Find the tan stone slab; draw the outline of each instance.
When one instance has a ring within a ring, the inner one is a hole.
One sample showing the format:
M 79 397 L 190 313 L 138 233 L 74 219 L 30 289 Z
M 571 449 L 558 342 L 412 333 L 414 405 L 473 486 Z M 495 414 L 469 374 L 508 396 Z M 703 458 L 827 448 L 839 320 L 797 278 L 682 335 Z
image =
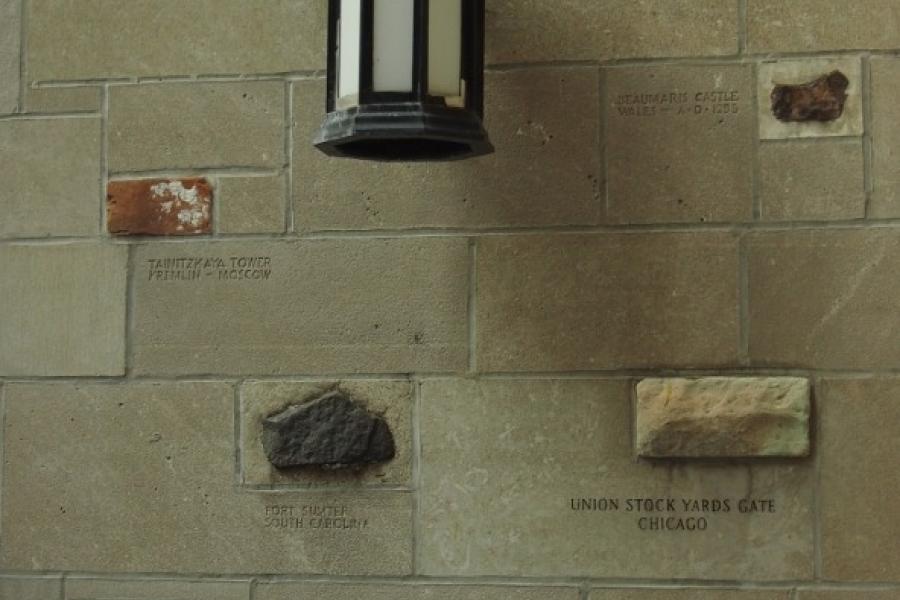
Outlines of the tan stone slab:
M 21 9 L 22 3 L 14 0 L 5 0 L 0 3 L 0 114 L 8 114 L 16 111 L 20 103 L 20 57 Z
M 681 589 L 645 589 L 637 590 L 615 589 L 606 589 L 596 588 L 591 593 L 588 600 L 792 600 L 792 594 L 791 590 L 750 590 L 697 588 Z
M 278 242 L 244 242 L 142 245 L 135 252 L 134 369 L 141 374 L 196 374 L 211 373 L 252 375 L 373 372 L 457 371 L 466 368 L 468 352 L 467 318 L 468 252 L 466 239 L 434 238 L 358 239 Z
M 100 112 L 101 108 L 101 88 L 97 86 L 72 87 L 25 88 L 25 110 L 30 113 L 44 113 Z
M 821 142 L 799 141 L 787 143 L 766 143 L 760 147 L 760 198 L 762 219 L 769 221 L 805 221 L 861 219 L 865 217 L 866 201 L 863 149 L 860 139 L 847 141 Z
M 694 222 L 745 221 L 752 219 L 752 190 L 754 139 L 752 91 L 752 71 L 748 65 L 672 66 L 658 67 L 627 67 L 606 69 L 607 156 L 609 221 L 616 223 Z
M 900 235 L 892 229 L 801 231 L 753 234 L 749 238 L 749 283 L 750 357 L 754 364 L 803 368 L 846 369 L 894 369 L 900 362 L 900 340 L 898 326 L 896 273 L 900 260 Z
M 862 67 L 860 57 L 824 57 L 818 58 L 762 62 L 758 67 L 757 86 L 759 119 L 759 135 L 761 139 L 778 139 L 843 136 L 861 136 L 863 132 Z M 837 120 L 825 122 L 782 122 L 773 115 L 771 95 L 776 85 L 808 83 L 836 70 L 840 71 L 849 79 L 849 85 L 846 90 L 847 97 L 842 114 Z
M 284 84 L 276 80 L 232 83 L 165 83 L 154 85 L 116 86 L 110 88 L 109 113 L 109 168 L 111 172 L 220 167 L 279 168 L 284 164 Z
M 747 45 L 749 51 L 755 53 L 778 52 L 809 52 L 855 49 L 892 49 L 900 46 L 900 36 L 896 24 L 900 19 L 900 6 L 893 0 L 867 0 L 855 3 L 823 2 L 819 0 L 753 0 L 747 3 Z
M 255 589 L 255 600 L 297 600 L 309 598 L 320 600 L 521 600 L 578 600 L 579 592 L 577 588 L 503 585 L 488 586 L 482 585 L 399 585 L 375 584 L 260 583 Z
M 368 381 L 351 380 L 340 382 L 335 381 L 315 382 L 254 382 L 243 385 L 241 389 L 241 481 L 245 484 L 261 486 L 279 484 L 307 487 L 326 487 L 336 485 L 357 485 L 361 486 L 382 485 L 404 486 L 410 484 L 411 466 L 411 417 L 413 398 L 413 387 L 409 381 Z M 262 421 L 270 415 L 308 399 L 318 397 L 334 389 L 341 391 L 349 398 L 364 403 L 369 410 L 382 416 L 389 427 L 394 439 L 396 454 L 394 459 L 388 463 L 368 466 L 361 470 L 326 471 L 311 469 L 275 469 L 268 460 L 262 446 Z
M 900 59 L 877 58 L 871 60 L 872 101 L 872 167 L 873 189 L 869 209 L 870 216 L 877 218 L 890 218 L 900 216 L 900 171 L 896 168 L 900 157 L 900 105 L 896 102 L 900 89 Z
M 7 600 L 60 600 L 62 592 L 62 579 L 58 577 L 26 577 L 0 576 L 0 599 Z
M 378 492 L 285 494 L 240 492 L 234 485 L 235 466 L 234 391 L 230 384 L 185 382 L 164 384 L 54 385 L 9 385 L 5 386 L 4 472 L 2 529 L 5 543 L 0 548 L 1 568 L 101 572 L 180 573 L 299 573 L 345 575 L 409 575 L 411 560 L 411 496 L 402 492 Z
M 90 243 L 58 245 L 0 245 L 0 305 L 3 309 L 0 319 L 0 376 L 57 376 L 122 375 L 125 367 L 125 303 L 127 251 L 125 247 Z
M 0 122 L 0 179 L 3 183 L 0 193 L 0 237 L 83 236 L 97 235 L 99 228 L 99 204 L 102 198 L 100 183 L 100 120 L 93 118 L 21 120 Z
M 897 459 L 900 454 L 900 378 L 881 379 L 825 380 L 820 406 L 821 422 L 820 426 L 823 578 L 837 581 L 885 581 L 900 582 L 900 518 L 897 511 L 897 498 L 900 494 L 900 472 L 897 468 Z M 886 595 L 883 599 L 900 597 L 900 590 L 894 590 L 895 596 Z
M 596 68 L 546 68 L 486 74 L 485 123 L 497 152 L 487 157 L 451 163 L 381 164 L 328 158 L 310 144 L 324 117 L 324 83 L 320 81 L 297 82 L 294 87 L 293 188 L 296 230 L 309 230 L 468 227 L 472 228 L 556 225 L 585 225 L 601 223 L 603 207 L 601 166 L 599 156 L 599 82 Z
M 28 38 L 28 68 L 32 80 L 78 80 L 122 77 L 272 73 L 322 68 L 325 63 L 326 4 L 318 0 L 273 0 L 260 3 L 249 3 L 243 0 L 130 0 L 126 5 L 117 0 L 90 0 L 64 4 L 51 0 L 29 1 Z
M 218 216 L 217 229 L 218 233 L 239 234 L 266 233 L 283 233 L 285 229 L 285 197 L 286 189 L 284 177 L 221 177 L 217 186 Z
M 879 589 L 855 590 L 844 588 L 831 590 L 801 590 L 798 594 L 798 600 L 897 600 L 900 596 L 900 588 L 890 589 Z
M 808 379 L 788 377 L 768 378 L 707 377 L 696 379 L 670 378 L 650 378 L 640 381 L 636 388 L 636 415 L 635 444 L 637 456 L 650 458 L 704 457 L 711 458 L 736 457 L 806 457 L 810 449 L 810 387 Z
M 728 55 L 738 52 L 737 9 L 733 0 L 647 0 L 640 2 L 625 0 L 612 0 L 601 2 L 582 0 L 561 5 L 540 0 L 487 0 L 486 33 L 488 63 L 514 63 L 568 60 L 605 60 L 619 58 Z
M 605 234 L 592 235 L 506 236 L 479 239 L 477 251 L 477 366 L 480 371 L 527 371 L 598 370 L 666 366 L 696 367 L 736 364 L 738 348 L 738 262 L 736 237 L 723 233 L 659 233 Z
M 247 600 L 250 593 L 250 581 L 230 581 L 150 580 L 144 581 L 105 579 L 78 579 L 69 577 L 66 582 L 66 600 L 117 600 L 121 598 L 132 600 Z
M 663 463 L 635 462 L 632 451 L 630 382 L 621 380 L 435 380 L 423 382 L 420 416 L 422 429 L 421 566 L 425 574 L 439 576 L 516 576 L 704 579 L 758 581 L 810 579 L 813 574 L 813 474 L 811 461 L 737 465 L 729 462 Z M 651 507 L 665 510 L 637 513 L 638 499 L 650 499 Z

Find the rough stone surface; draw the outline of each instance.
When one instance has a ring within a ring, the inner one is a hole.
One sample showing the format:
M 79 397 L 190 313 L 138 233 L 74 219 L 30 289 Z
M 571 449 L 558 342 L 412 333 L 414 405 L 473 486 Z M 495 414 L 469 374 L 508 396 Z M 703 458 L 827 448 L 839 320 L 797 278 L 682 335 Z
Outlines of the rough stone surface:
M 491 156 L 451 163 L 387 165 L 327 158 L 310 143 L 324 117 L 324 81 L 304 81 L 294 84 L 293 189 L 296 230 L 386 229 L 456 227 L 514 227 L 599 224 L 603 214 L 603 181 L 599 149 L 599 75 L 595 68 L 537 69 L 486 74 L 485 122 L 497 151 Z
M 0 4 L 0 114 L 7 114 L 15 112 L 19 105 L 20 83 L 20 53 L 21 9 L 22 3 L 14 0 L 3 0 Z
M 127 249 L 122 246 L 104 246 L 92 243 L 36 246 L 0 245 L 0 304 L 3 308 L 0 318 L 0 376 L 84 376 L 123 375 L 125 365 L 125 301 Z
M 753 234 L 749 239 L 749 275 L 750 357 L 753 364 L 794 368 L 854 369 L 894 369 L 900 362 L 900 319 L 896 309 L 898 292 L 896 274 L 900 261 L 900 238 L 894 230 L 825 230 L 791 231 Z
M 28 113 L 60 113 L 99 112 L 101 108 L 101 88 L 97 86 L 82 86 L 77 87 L 63 87 L 25 88 L 25 108 Z
M 100 120 L 92 118 L 8 121 L 0 122 L 0 193 L 0 237 L 85 236 L 96 235 L 99 230 L 99 204 L 102 196 L 100 180 Z
M 607 69 L 605 109 L 608 121 L 607 147 L 609 220 L 614 223 L 701 222 L 746 221 L 752 218 L 752 173 L 754 142 L 752 69 L 747 65 L 624 67 Z
M 217 218 L 216 229 L 219 233 L 236 234 L 271 233 L 281 233 L 285 231 L 285 195 L 286 189 L 284 177 L 219 177 L 217 188 Z
M 466 369 L 468 352 L 467 306 L 468 250 L 465 238 L 409 238 L 405 239 L 355 239 L 299 241 L 197 242 L 139 247 L 135 253 L 134 368 L 140 374 L 299 374 L 446 372 Z
M 862 66 L 860 58 L 851 56 L 780 60 L 763 62 L 759 65 L 757 82 L 759 134 L 761 139 L 778 139 L 839 136 L 861 136 L 863 132 Z M 780 120 L 773 109 L 773 91 L 785 85 L 804 85 L 836 71 L 842 73 L 849 82 L 844 91 L 845 99 L 840 116 L 834 120 L 822 121 L 818 120 L 808 121 Z
M 250 585 L 249 581 L 173 581 L 151 580 L 146 581 L 101 579 L 78 579 L 70 576 L 66 582 L 66 600 L 102 600 L 124 598 L 132 600 L 248 600 Z
M 631 383 L 621 380 L 429 380 L 422 383 L 420 411 L 422 448 L 420 563 L 423 574 L 436 576 L 573 577 L 770 581 L 811 579 L 813 572 L 813 461 L 752 463 L 743 465 L 689 462 L 662 465 L 633 459 Z M 661 517 L 678 527 L 678 519 L 707 519 L 706 531 L 650 530 L 649 519 Z M 673 499 L 673 512 L 629 512 L 626 500 L 640 498 Z M 776 511 L 739 512 L 739 501 L 749 499 L 772 499 Z M 619 510 L 581 510 L 581 499 L 617 499 Z M 714 512 L 712 499 L 729 500 L 730 512 Z M 703 513 L 702 499 L 708 500 L 708 510 Z
M 59 600 L 62 596 L 62 580 L 58 577 L 24 577 L 0 576 L 0 599 L 7 600 Z
M 482 238 L 477 243 L 477 368 L 482 371 L 519 371 L 594 370 L 622 368 L 723 366 L 736 363 L 738 347 L 738 263 L 737 240 L 733 235 L 720 233 L 656 233 L 608 234 L 590 235 L 529 235 Z
M 133 235 L 175 236 L 194 235 L 210 233 L 213 193 L 210 183 L 203 177 L 182 179 L 131 180 L 109 182 L 107 189 L 107 226 L 109 233 L 122 236 Z
M 798 592 L 798 600 L 897 600 L 900 596 L 900 588 L 892 589 L 876 589 L 858 590 L 843 588 L 839 590 L 802 590 Z
M 664 57 L 734 54 L 737 50 L 738 34 L 735 2 L 728 0 L 647 0 L 636 2 L 631 0 L 581 1 L 567 3 L 563 6 L 541 0 L 487 0 L 486 37 L 488 63 L 513 63 L 582 60 L 604 60 L 614 58 Z
M 180 76 L 186 75 L 276 73 L 324 68 L 326 3 L 316 0 L 272 0 L 250 3 L 243 0 L 130 0 L 126 5 L 117 0 L 91 0 L 63 3 L 52 0 L 29 1 L 28 68 L 32 80 L 76 80 L 121 77 Z M 161 35 L 176 23 L 177 34 Z
M 349 398 L 340 391 L 332 391 L 322 396 L 289 407 L 264 419 L 262 442 L 270 463 L 279 468 L 304 467 L 317 467 L 329 469 L 353 468 L 359 466 L 390 461 L 395 455 L 394 439 L 386 422 L 380 416 L 370 413 L 365 406 Z
M 637 386 L 635 447 L 639 456 L 651 458 L 704 457 L 767 457 L 776 456 L 799 457 L 808 456 L 810 448 L 810 389 L 808 380 L 799 378 L 740 378 L 713 377 L 698 379 L 644 379 Z
M 605 589 L 595 588 L 589 596 L 589 600 L 791 600 L 793 596 L 791 590 L 760 590 L 716 589 L 645 589 L 639 590 Z
M 354 380 L 339 381 L 301 382 L 279 381 L 260 381 L 247 383 L 241 386 L 240 395 L 241 469 L 240 480 L 242 484 L 256 488 L 277 487 L 305 488 L 348 487 L 409 486 L 411 476 L 413 387 L 409 381 L 374 380 Z M 355 469 L 332 470 L 314 469 L 277 469 L 269 461 L 263 448 L 263 419 L 301 398 L 315 398 L 338 388 L 350 397 L 363 400 L 369 410 L 381 416 L 391 430 L 395 445 L 395 457 L 387 463 L 362 465 Z
M 2 490 L 2 529 L 5 541 L 0 549 L 0 569 L 15 570 L 146 573 L 311 574 L 354 576 L 408 576 L 411 571 L 412 505 L 409 493 L 392 491 L 289 493 L 251 493 L 234 487 L 234 390 L 231 384 L 186 382 L 181 383 L 59 384 L 8 384 L 4 387 L 5 413 L 3 436 L 4 484 Z M 199 590 L 187 598 L 204 597 Z
M 778 84 L 772 91 L 770 97 L 773 115 L 780 121 L 793 122 L 819 121 L 824 122 L 837 120 L 842 116 L 849 81 L 845 75 L 839 71 L 832 72 L 813 81 L 803 84 Z
M 873 188 L 869 209 L 870 216 L 876 218 L 887 218 L 900 217 L 900 171 L 896 168 L 900 157 L 900 105 L 895 101 L 900 93 L 900 59 L 892 58 L 872 58 L 871 63 L 872 97 L 872 166 Z
M 111 172 L 119 172 L 230 167 L 259 168 L 280 168 L 284 162 L 284 84 L 278 80 L 234 83 L 163 83 L 156 85 L 116 86 L 110 88 L 109 111 L 109 168 Z
M 897 517 L 897 499 L 900 494 L 900 472 L 897 468 L 897 458 L 900 454 L 900 379 L 894 378 L 832 379 L 824 381 L 820 404 L 821 425 L 818 444 L 821 449 L 821 492 L 823 576 L 829 580 L 882 582 L 900 582 L 900 521 Z M 873 596 L 872 600 L 892 600 L 898 596 Z M 865 596 L 859 596 L 858 600 L 869 599 Z M 820 600 L 835 600 L 832 596 Z
M 861 219 L 865 216 L 866 206 L 863 147 L 860 139 L 824 143 L 816 141 L 799 141 L 787 143 L 764 143 L 760 149 L 760 198 L 762 219 L 769 221 L 808 221 Z
M 577 588 L 504 585 L 487 586 L 483 585 L 446 585 L 346 584 L 310 583 L 261 583 L 256 588 L 256 600 L 296 600 L 300 598 L 314 598 L 318 600 L 514 600 L 577 600 L 579 596 Z

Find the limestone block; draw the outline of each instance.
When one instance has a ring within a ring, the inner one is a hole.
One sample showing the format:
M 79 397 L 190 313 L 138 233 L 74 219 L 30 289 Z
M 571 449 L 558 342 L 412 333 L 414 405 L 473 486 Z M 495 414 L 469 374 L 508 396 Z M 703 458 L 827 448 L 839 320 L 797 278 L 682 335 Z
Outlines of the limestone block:
M 216 229 L 219 233 L 230 234 L 280 233 L 285 232 L 285 186 L 284 177 L 220 177 L 216 188 L 218 205 Z
M 0 115 L 15 112 L 20 102 L 20 57 L 21 9 L 22 3 L 14 0 L 4 0 L 0 5 Z
M 580 596 L 576 587 L 555 587 L 508 585 L 427 585 L 367 584 L 314 583 L 261 583 L 256 588 L 256 600 L 296 600 L 300 598 L 315 598 L 319 600 L 516 600 L 577 600 Z
M 19 600 L 59 600 L 62 596 L 62 581 L 60 577 L 47 576 L 43 577 L 28 577 L 0 576 L 0 599 Z
M 896 168 L 900 155 L 900 105 L 895 100 L 900 94 L 900 58 L 873 58 L 871 62 L 872 96 L 872 166 L 873 188 L 870 207 L 870 216 L 877 218 L 892 218 L 900 216 L 900 171 Z
M 158 600 L 163 598 L 167 600 L 248 600 L 250 584 L 248 581 L 242 581 L 152 580 L 148 581 L 104 579 L 85 579 L 69 577 L 66 582 L 66 600 L 106 600 L 110 598 L 126 598 L 130 600 Z
M 101 88 L 97 86 L 77 86 L 73 87 L 44 87 L 38 88 L 28 87 L 25 91 L 25 110 L 29 113 L 60 113 L 97 112 L 101 111 Z

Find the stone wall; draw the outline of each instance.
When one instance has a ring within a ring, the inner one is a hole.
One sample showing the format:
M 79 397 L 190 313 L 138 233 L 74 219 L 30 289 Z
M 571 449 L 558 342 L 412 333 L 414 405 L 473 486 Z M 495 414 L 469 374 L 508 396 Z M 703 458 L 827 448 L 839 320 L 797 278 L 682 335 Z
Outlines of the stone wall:
M 327 159 L 310 145 L 324 113 L 324 0 L 0 0 L 0 395 L 2 470 L 0 506 L 0 597 L 4 600 L 379 600 L 888 600 L 900 598 L 900 108 L 900 2 L 813 0 L 488 0 L 486 123 L 498 151 L 490 157 L 454 164 L 384 166 Z M 638 460 L 635 454 L 635 386 L 643 377 L 799 376 L 812 384 L 812 449 L 806 458 Z M 279 470 L 268 464 L 261 442 L 261 419 L 284 407 L 336 390 L 368 407 L 391 427 L 397 451 L 393 461 L 352 471 Z M 768 98 L 776 84 L 805 83 L 837 69 L 850 81 L 841 117 L 830 122 L 786 123 L 774 119 Z M 180 220 L 155 220 L 162 212 L 119 212 L 136 197 L 143 207 L 183 202 L 202 212 Z M 206 179 L 203 197 L 186 195 L 196 177 Z

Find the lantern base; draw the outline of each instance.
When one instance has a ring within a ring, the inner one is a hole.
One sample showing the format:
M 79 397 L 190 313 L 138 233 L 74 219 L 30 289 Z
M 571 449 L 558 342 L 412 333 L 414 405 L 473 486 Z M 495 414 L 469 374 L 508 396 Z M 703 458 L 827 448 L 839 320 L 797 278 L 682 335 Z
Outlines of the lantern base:
M 492 153 L 494 149 L 478 116 L 473 112 L 463 109 L 408 102 L 400 103 L 370 104 L 328 114 L 314 143 L 322 151 L 330 156 L 365 160 L 406 162 L 459 160 Z

